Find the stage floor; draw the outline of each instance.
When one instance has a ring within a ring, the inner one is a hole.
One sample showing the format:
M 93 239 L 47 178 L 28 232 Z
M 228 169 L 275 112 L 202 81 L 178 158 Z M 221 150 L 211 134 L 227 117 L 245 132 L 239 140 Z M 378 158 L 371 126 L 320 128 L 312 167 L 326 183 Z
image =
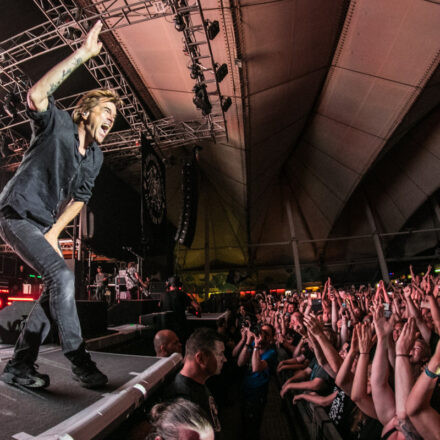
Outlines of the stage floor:
M 226 317 L 227 316 L 227 312 L 222 312 L 224 313 L 202 313 L 200 317 L 196 316 L 192 314 L 188 313 L 186 315 L 188 321 L 203 322 L 203 321 L 210 322 L 217 322 L 218 319 L 222 317 Z
M 23 387 L 19 388 L 7 385 L 0 381 L 0 440 L 33 438 L 68 419 L 106 396 L 115 394 L 128 382 L 138 375 L 162 360 L 155 357 L 116 354 L 97 352 L 92 352 L 92 357 L 99 367 L 109 378 L 109 384 L 97 390 L 89 390 L 81 387 L 71 376 L 70 364 L 63 354 L 58 346 L 43 346 L 37 361 L 40 371 L 50 375 L 51 383 L 49 387 L 44 390 L 30 390 Z M 0 351 L 0 369 L 3 370 L 6 362 L 12 353 L 12 348 L 2 347 Z

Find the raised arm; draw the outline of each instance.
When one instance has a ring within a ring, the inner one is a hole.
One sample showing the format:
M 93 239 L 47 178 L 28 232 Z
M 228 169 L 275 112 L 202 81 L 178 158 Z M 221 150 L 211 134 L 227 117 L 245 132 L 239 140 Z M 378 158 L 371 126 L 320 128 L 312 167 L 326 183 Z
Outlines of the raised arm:
M 266 361 L 261 359 L 261 335 L 256 335 L 254 336 L 255 340 L 255 344 L 253 349 L 252 358 L 251 365 L 252 363 L 252 372 L 261 372 L 267 368 L 268 368 L 268 365 Z
M 433 289 L 433 293 L 429 292 L 427 293 L 426 297 L 428 301 L 432 317 L 435 330 L 437 334 L 440 334 L 440 310 L 438 306 L 437 299 L 438 293 L 440 288 L 440 284 L 437 283 Z
M 440 342 L 438 342 L 435 352 L 428 364 L 427 369 L 420 375 L 408 396 L 406 403 L 406 411 L 412 423 L 422 437 L 426 440 L 438 440 L 440 431 L 440 415 L 433 407 L 432 409 L 430 402 L 438 380 L 440 371 Z
M 331 289 L 329 295 L 331 302 L 331 316 L 332 328 L 335 333 L 339 332 L 338 331 L 337 325 L 338 317 L 338 304 L 336 298 L 335 292 Z
M 367 394 L 368 371 L 369 357 L 372 346 L 372 330 L 370 324 L 359 324 L 357 327 L 358 340 L 359 344 L 359 357 L 353 382 L 351 398 L 361 410 L 364 413 L 369 416 L 377 419 L 375 406 L 371 397 Z
M 87 35 L 85 40 L 81 47 L 51 69 L 38 81 L 32 86 L 28 93 L 27 98 L 28 105 L 31 110 L 41 112 L 46 110 L 48 106 L 48 97 L 52 94 L 70 74 L 86 61 L 100 52 L 102 45 L 97 39 L 102 27 L 102 22 L 98 20 Z
M 239 367 L 245 366 L 248 362 L 251 356 L 252 350 L 253 335 L 250 331 L 246 331 L 246 343 L 247 344 L 243 345 L 238 357 L 237 363 Z
M 429 343 L 431 335 L 431 330 L 427 326 L 422 317 L 420 312 L 414 303 L 411 297 L 411 289 L 408 285 L 404 289 L 404 294 L 407 306 L 408 317 L 414 317 L 421 334 L 426 343 L 430 344 Z
M 309 331 L 316 339 L 332 371 L 336 373 L 339 369 L 342 363 L 342 359 L 337 351 L 325 335 L 319 322 L 314 316 L 310 315 L 303 318 L 306 326 Z
M 351 396 L 352 392 L 352 388 L 354 376 L 352 372 L 352 367 L 357 355 L 359 352 L 358 335 L 357 330 L 359 325 L 353 329 L 353 333 L 351 342 L 350 349 L 341 366 L 337 374 L 335 382 L 347 395 Z
M 416 337 L 415 318 L 410 318 L 403 328 L 396 345 L 396 354 L 395 385 L 396 413 L 398 420 L 399 430 L 405 434 L 405 438 L 417 438 L 417 432 L 407 416 L 405 407 L 407 399 L 413 385 L 414 381 L 410 363 L 410 352 L 413 348 Z
M 313 334 L 309 332 L 309 341 L 313 348 L 314 353 L 318 363 L 326 372 L 330 377 L 334 379 L 336 376 L 336 371 L 331 368 L 325 355 L 319 343 Z
M 395 400 L 393 391 L 390 386 L 388 381 L 389 377 L 389 365 L 387 353 L 388 349 L 388 337 L 392 330 L 392 325 L 385 319 L 382 304 L 378 304 L 375 308 L 373 315 L 374 325 L 376 330 L 377 340 L 377 345 L 372 366 L 371 382 L 372 394 L 374 405 L 379 421 L 385 426 L 395 415 Z

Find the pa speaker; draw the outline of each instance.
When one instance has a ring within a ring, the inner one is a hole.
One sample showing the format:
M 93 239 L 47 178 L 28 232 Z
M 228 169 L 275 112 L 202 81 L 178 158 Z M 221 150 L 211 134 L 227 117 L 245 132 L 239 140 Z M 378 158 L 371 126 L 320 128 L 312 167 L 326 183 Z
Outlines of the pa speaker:
M 25 322 L 35 302 L 25 302 L 17 301 L 0 311 L 0 343 L 9 344 L 14 345 Z M 105 302 L 87 301 L 76 301 L 76 305 L 83 338 L 90 338 L 105 334 L 107 330 L 107 314 Z M 58 334 L 56 324 L 52 322 L 51 330 L 44 343 L 58 343 Z
M 135 324 L 139 322 L 139 318 L 141 315 L 160 311 L 159 310 L 158 300 L 129 300 L 125 301 L 121 301 L 112 305 L 108 310 L 108 323 L 113 326 L 127 324 Z
M 181 214 L 175 240 L 180 244 L 190 247 L 193 241 L 195 233 L 197 217 L 198 199 L 198 174 L 197 165 L 195 159 L 192 157 L 185 160 L 182 169 L 182 187 L 183 201 Z
M 20 333 L 22 327 L 34 304 L 34 302 L 26 301 L 21 302 L 17 301 L 6 307 L 0 311 L 0 341 L 1 343 L 14 345 Z

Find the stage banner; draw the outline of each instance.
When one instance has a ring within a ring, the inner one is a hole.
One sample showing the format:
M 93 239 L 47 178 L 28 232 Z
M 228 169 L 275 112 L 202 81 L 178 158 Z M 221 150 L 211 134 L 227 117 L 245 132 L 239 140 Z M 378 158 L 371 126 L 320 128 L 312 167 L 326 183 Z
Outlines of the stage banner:
M 164 240 L 166 232 L 166 199 L 165 176 L 165 167 L 161 159 L 153 148 L 149 140 L 143 135 L 141 141 L 142 163 L 142 224 L 143 240 L 146 247 L 146 251 L 147 255 L 153 255 L 161 251 L 159 249 Z

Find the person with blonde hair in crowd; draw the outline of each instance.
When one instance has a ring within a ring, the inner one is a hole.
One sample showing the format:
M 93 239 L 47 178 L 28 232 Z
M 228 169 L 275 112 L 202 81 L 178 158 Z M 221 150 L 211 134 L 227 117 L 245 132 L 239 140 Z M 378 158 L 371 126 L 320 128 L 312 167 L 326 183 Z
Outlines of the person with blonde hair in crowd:
M 188 400 L 181 398 L 167 403 L 160 403 L 155 405 L 150 412 L 150 419 L 152 426 L 152 430 L 145 439 L 148 440 L 214 440 L 214 430 L 200 406 Z

